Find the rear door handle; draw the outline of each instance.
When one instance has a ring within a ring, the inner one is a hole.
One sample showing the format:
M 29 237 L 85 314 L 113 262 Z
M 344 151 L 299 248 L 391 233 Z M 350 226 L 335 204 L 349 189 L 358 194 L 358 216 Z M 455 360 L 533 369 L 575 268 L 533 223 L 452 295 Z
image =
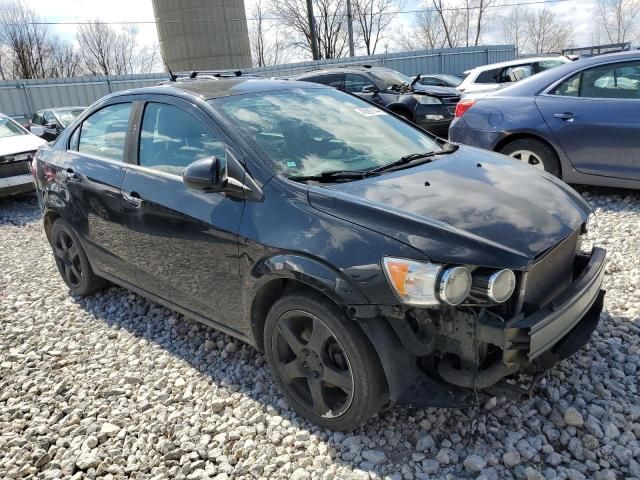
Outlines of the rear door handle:
M 64 171 L 63 172 L 64 177 L 68 180 L 74 181 L 78 181 L 81 180 L 81 176 L 77 173 L 75 173 L 73 169 L 69 168 Z
M 572 120 L 576 117 L 575 116 L 573 113 L 569 112 L 565 112 L 563 113 L 558 113 L 554 114 L 554 117 L 559 119 L 566 120 Z
M 142 205 L 143 201 L 137 192 L 131 192 L 130 194 L 124 193 L 122 195 L 125 201 L 137 208 L 138 208 Z

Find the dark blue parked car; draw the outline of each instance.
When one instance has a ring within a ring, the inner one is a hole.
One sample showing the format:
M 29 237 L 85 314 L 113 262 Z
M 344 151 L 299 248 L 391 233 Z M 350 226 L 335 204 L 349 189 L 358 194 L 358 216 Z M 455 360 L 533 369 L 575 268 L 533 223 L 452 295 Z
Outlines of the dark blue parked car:
M 570 63 L 542 73 L 480 99 L 463 99 L 459 104 L 449 134 L 450 140 L 500 152 L 545 170 L 570 183 L 640 188 L 640 52 L 634 51 L 600 56 Z

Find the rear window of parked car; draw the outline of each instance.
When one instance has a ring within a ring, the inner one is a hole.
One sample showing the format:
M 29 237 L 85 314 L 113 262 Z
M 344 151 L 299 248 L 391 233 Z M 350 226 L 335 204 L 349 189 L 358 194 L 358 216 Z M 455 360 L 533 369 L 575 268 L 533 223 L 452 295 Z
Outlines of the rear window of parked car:
M 498 77 L 500 69 L 493 69 L 491 70 L 484 71 L 479 74 L 474 83 L 498 83 Z
M 612 99 L 640 99 L 640 62 L 626 62 L 594 67 L 583 71 L 566 80 L 549 93 L 556 95 L 589 98 Z
M 130 112 L 132 107 L 131 103 L 121 103 L 104 107 L 88 117 L 76 131 L 71 140 L 71 148 L 74 148 L 74 144 L 78 141 L 77 136 L 78 130 L 80 135 L 77 150 L 81 153 L 120 161 L 124 161 L 124 150 Z

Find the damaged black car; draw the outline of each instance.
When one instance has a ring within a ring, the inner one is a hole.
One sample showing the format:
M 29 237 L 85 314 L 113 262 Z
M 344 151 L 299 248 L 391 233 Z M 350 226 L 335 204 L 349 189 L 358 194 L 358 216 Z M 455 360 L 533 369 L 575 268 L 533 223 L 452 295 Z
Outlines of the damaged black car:
M 351 430 L 394 404 L 449 407 L 468 406 L 476 394 L 525 396 L 534 378 L 587 343 L 602 311 L 605 251 L 584 242 L 591 211 L 582 197 L 555 177 L 499 154 L 454 144 L 428 134 L 411 123 L 344 92 L 310 83 L 238 77 L 216 81 L 202 80 L 120 92 L 101 99 L 80 116 L 53 145 L 40 149 L 33 166 L 44 216 L 44 228 L 60 273 L 73 295 L 88 295 L 113 282 L 263 350 L 276 384 L 299 415 L 330 429 Z

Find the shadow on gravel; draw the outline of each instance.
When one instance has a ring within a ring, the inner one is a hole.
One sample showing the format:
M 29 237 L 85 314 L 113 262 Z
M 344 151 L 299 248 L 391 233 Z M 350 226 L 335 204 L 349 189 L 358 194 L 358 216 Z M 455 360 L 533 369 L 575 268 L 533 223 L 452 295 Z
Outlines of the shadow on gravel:
M 26 225 L 40 220 L 41 213 L 35 193 L 0 198 L 0 224 Z
M 375 417 L 358 430 L 346 434 L 323 429 L 300 417 L 292 411 L 273 383 L 263 354 L 256 349 L 230 336 L 184 317 L 125 289 L 115 286 L 92 296 L 83 298 L 74 297 L 74 301 L 88 313 L 115 330 L 122 329 L 159 347 L 186 362 L 207 377 L 212 386 L 238 392 L 263 406 L 268 411 L 271 406 L 279 416 L 290 421 L 293 426 L 304 432 L 315 435 L 337 451 L 332 456 L 335 462 L 366 471 L 373 471 L 381 457 L 378 452 L 384 452 L 386 462 L 402 465 L 410 461 L 418 441 L 427 449 L 445 439 L 434 434 L 434 438 L 426 438 L 425 432 L 435 425 L 448 436 L 452 435 L 472 449 L 487 430 L 474 422 L 480 412 L 476 409 L 417 409 L 409 407 L 396 407 Z M 457 462 L 457 456 L 451 451 L 450 462 Z M 362 439 L 374 440 L 376 445 L 363 443 Z M 365 453 L 371 449 L 375 453 Z M 351 462 L 358 457 L 359 462 Z
M 478 476 L 464 471 L 462 463 L 471 453 L 489 459 L 488 468 L 501 462 L 493 452 L 509 445 L 543 465 L 545 456 L 540 445 L 551 445 L 563 454 L 562 464 L 582 471 L 584 461 L 572 459 L 559 435 L 563 427 L 562 414 L 569 405 L 576 404 L 582 407 L 592 404 L 607 406 L 607 402 L 638 403 L 636 394 L 637 378 L 625 377 L 627 384 L 615 389 L 609 381 L 620 384 L 620 379 L 609 378 L 608 371 L 619 363 L 611 346 L 622 347 L 617 339 L 627 340 L 629 336 L 639 334 L 623 323 L 629 320 L 604 314 L 593 344 L 550 372 L 532 400 L 515 403 L 495 398 L 479 409 L 451 410 L 396 407 L 375 417 L 359 430 L 346 434 L 324 430 L 298 417 L 288 406 L 273 384 L 263 355 L 255 349 L 227 335 L 193 321 L 119 287 L 112 287 L 93 296 L 73 299 L 80 307 L 109 327 L 108 339 L 116 338 L 120 328 L 182 359 L 207 378 L 212 387 L 212 396 L 217 396 L 218 388 L 239 393 L 263 406 L 263 410 L 288 420 L 297 428 L 296 442 L 306 442 L 310 432 L 327 444 L 332 460 L 351 469 L 404 474 L 410 463 L 412 471 L 419 464 L 424 471 L 455 467 L 457 478 Z M 586 187 L 578 187 L 593 206 L 610 212 L 637 208 L 640 192 Z M 5 224 L 6 210 L 21 209 L 22 213 L 6 223 L 24 224 L 39 220 L 38 202 L 34 199 L 0 200 L 0 218 Z M 610 414 L 613 423 L 621 425 L 624 418 L 619 411 Z M 241 425 L 251 425 L 252 419 L 240 417 Z M 584 389 L 582 374 L 592 387 Z M 274 428 L 267 418 L 267 429 Z M 628 405 L 619 408 L 626 413 Z M 610 197 L 617 201 L 612 207 Z

